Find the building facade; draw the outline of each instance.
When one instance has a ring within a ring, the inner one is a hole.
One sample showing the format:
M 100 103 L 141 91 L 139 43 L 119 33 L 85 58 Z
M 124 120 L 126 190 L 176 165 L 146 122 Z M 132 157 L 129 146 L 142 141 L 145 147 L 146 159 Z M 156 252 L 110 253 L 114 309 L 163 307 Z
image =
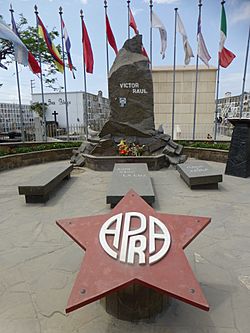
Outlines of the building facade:
M 13 132 L 11 131 L 17 132 L 21 132 L 21 120 L 20 113 L 19 104 L 9 103 L 0 103 L 0 132 L 4 133 Z M 30 105 L 22 105 L 21 108 L 22 108 L 22 112 L 24 124 L 24 130 L 28 131 L 29 130 L 34 127 L 34 115 L 32 109 L 31 111 Z
M 174 117 L 174 139 L 192 139 L 194 118 L 194 103 L 195 93 L 196 71 L 195 66 L 177 66 L 175 74 L 175 94 Z M 215 108 L 216 68 L 212 67 L 208 68 L 204 66 L 199 66 L 197 85 L 197 102 L 196 106 L 195 139 L 206 139 L 208 134 L 213 135 L 214 126 Z M 171 135 L 172 131 L 173 94 L 173 66 L 167 67 L 154 67 L 152 71 L 154 88 L 154 106 L 155 124 L 156 128 L 162 124 L 166 133 Z
M 241 95 L 231 96 L 231 92 L 227 92 L 223 98 L 218 99 L 218 117 L 220 117 L 223 123 L 227 122 L 228 117 L 229 118 L 236 118 L 240 116 L 240 113 Z M 246 118 L 250 118 L 250 92 L 244 92 L 243 97 L 242 117 Z
M 110 113 L 110 109 L 109 100 L 102 95 L 102 91 L 99 91 L 97 95 L 87 93 L 87 102 L 88 118 L 88 122 L 92 129 L 96 130 L 100 130 L 107 119 Z M 45 103 L 47 104 L 48 108 L 46 112 L 46 121 L 51 122 L 56 121 L 61 129 L 67 127 L 66 117 L 65 96 L 64 92 L 54 92 L 52 93 L 45 93 L 44 96 Z M 67 92 L 68 114 L 69 123 L 69 127 L 72 127 L 84 124 L 84 113 L 86 100 L 85 99 L 85 93 L 81 91 L 77 92 Z M 41 102 L 42 98 L 40 93 L 38 94 L 32 94 L 32 103 Z

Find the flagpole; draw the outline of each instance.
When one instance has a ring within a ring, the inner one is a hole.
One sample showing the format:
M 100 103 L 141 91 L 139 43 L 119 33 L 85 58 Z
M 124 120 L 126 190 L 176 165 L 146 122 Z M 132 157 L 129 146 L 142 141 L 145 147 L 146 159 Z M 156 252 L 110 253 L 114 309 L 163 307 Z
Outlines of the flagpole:
M 38 8 L 35 4 L 34 9 L 36 10 L 34 11 L 36 16 L 37 26 L 37 45 L 39 56 L 39 64 L 41 69 L 40 78 L 41 90 L 42 98 L 42 102 L 43 120 L 43 141 L 47 141 L 47 135 L 46 122 L 45 107 L 44 94 L 43 85 L 42 68 L 41 54 L 40 47 L 40 41 L 38 31 Z
M 220 72 L 220 68 L 219 57 L 218 60 L 217 75 L 217 79 L 216 96 L 216 101 L 215 114 L 214 127 L 215 125 L 214 130 L 214 141 L 216 141 L 217 137 L 217 123 L 218 107 L 219 90 L 219 82 Z
M 240 118 L 242 117 L 243 107 L 243 100 L 244 96 L 245 82 L 247 69 L 248 57 L 249 50 L 250 34 L 250 27 L 249 25 L 248 37 L 246 53 L 245 63 L 243 79 L 242 90 L 241 98 L 240 103 Z
M 217 79 L 216 96 L 216 103 L 215 112 L 214 129 L 214 141 L 216 141 L 217 137 L 217 122 L 218 110 L 218 106 L 219 90 L 219 85 L 220 69 L 220 61 L 219 56 L 218 54 L 218 58 L 217 75 Z M 223 0 L 221 3 L 222 7 L 224 5 L 225 1 Z
M 194 108 L 193 125 L 193 132 L 192 139 L 195 140 L 196 125 L 196 121 L 197 105 L 197 99 L 198 81 L 198 72 L 199 60 L 198 55 L 198 51 L 197 49 L 196 64 L 196 72 L 195 87 L 194 104 Z M 201 9 L 202 5 L 201 0 L 199 0 L 199 5 L 198 3 L 199 11 L 198 17 L 201 17 Z M 197 36 L 198 38 L 198 34 L 197 32 Z
M 177 14 L 178 8 L 175 8 L 175 23 L 174 30 L 174 52 L 173 75 L 173 94 L 172 111 L 172 138 L 174 141 L 174 124 L 175 106 L 175 86 L 176 62 L 176 38 L 177 18 Z
M 152 69 L 153 64 L 152 53 L 152 12 L 153 4 L 153 0 L 150 0 L 149 6 L 150 8 L 150 55 L 151 71 Z
M 17 84 L 18 91 L 19 109 L 20 116 L 21 128 L 21 138 L 23 143 L 25 141 L 24 124 L 23 114 L 22 109 L 21 97 L 20 86 L 19 75 L 18 68 L 18 64 L 16 60 L 15 63 L 16 72 Z M 11 12 L 11 15 L 13 15 L 14 11 L 11 4 L 10 3 L 10 7 L 9 11 Z
M 106 23 L 107 17 L 107 2 L 108 1 L 104 0 L 104 6 L 105 16 L 106 32 L 106 57 L 107 73 L 107 80 L 108 82 L 109 72 L 109 58 L 108 43 L 107 28 L 107 21 Z
M 128 39 L 130 39 L 130 28 L 129 24 L 130 22 L 130 0 L 127 0 L 128 15 Z
M 83 13 L 82 9 L 80 10 L 80 14 L 82 29 L 82 37 L 83 47 L 83 63 L 84 81 L 84 86 L 85 100 L 84 117 L 84 125 L 85 129 L 86 139 L 88 142 L 88 116 L 87 93 L 87 89 L 86 72 L 85 60 L 84 47 L 84 33 L 83 16 L 84 18 Z
M 60 5 L 59 10 L 60 19 L 61 29 L 61 34 L 62 52 L 62 56 L 64 71 L 64 84 L 65 100 L 65 104 L 66 118 L 67 136 L 67 141 L 69 141 L 69 127 L 68 110 L 67 92 L 66 79 L 66 70 L 65 63 L 64 46 L 64 39 L 63 29 L 62 18 L 63 10 L 62 12 L 62 8 Z

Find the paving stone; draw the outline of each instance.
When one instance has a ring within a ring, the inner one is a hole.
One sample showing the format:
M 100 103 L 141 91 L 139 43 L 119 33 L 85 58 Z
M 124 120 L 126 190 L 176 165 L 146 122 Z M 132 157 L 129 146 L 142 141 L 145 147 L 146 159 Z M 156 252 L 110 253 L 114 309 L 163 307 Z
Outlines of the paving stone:
M 72 242 L 55 224 L 56 219 L 70 217 L 103 214 L 110 210 L 105 203 L 106 191 L 112 172 L 97 172 L 86 169 L 84 173 L 72 174 L 70 186 L 62 188 L 58 196 L 45 205 L 39 204 L 34 207 L 26 206 L 16 189 L 20 179 L 24 181 L 48 168 L 48 163 L 43 164 L 1 172 L 0 203 L 0 332 L 10 333 L 126 333 L 249 333 L 250 321 L 250 299 L 247 285 L 249 272 L 250 252 L 249 248 L 250 236 L 249 211 L 250 179 L 229 176 L 225 175 L 219 190 L 207 190 L 192 191 L 184 184 L 173 167 L 149 173 L 153 181 L 156 194 L 155 209 L 165 213 L 208 216 L 212 216 L 212 222 L 189 246 L 185 251 L 189 261 L 211 307 L 208 313 L 176 300 L 171 300 L 170 307 L 153 321 L 132 324 L 115 319 L 105 313 L 98 301 L 68 315 L 64 312 L 69 294 L 83 257 L 83 250 Z M 225 164 L 206 162 L 218 171 L 224 174 Z

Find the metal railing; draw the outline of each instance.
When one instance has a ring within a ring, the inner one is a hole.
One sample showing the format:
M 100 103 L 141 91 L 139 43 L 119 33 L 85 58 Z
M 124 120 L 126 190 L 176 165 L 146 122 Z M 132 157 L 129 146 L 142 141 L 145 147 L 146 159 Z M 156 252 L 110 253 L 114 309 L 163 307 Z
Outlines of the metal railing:
M 174 131 L 174 140 L 193 140 L 193 125 L 191 124 L 183 124 L 181 125 L 176 125 Z M 214 125 L 204 124 L 206 125 L 197 125 L 195 135 L 195 140 L 210 140 L 214 139 L 214 129 L 215 131 Z M 229 123 L 227 124 L 223 124 L 217 123 L 217 140 L 230 141 L 232 136 L 233 126 Z M 171 135 L 172 128 L 171 125 L 165 126 L 163 124 L 164 132 L 167 134 Z
M 68 139 L 71 141 L 84 141 L 86 138 L 85 129 L 83 124 L 73 124 L 69 126 L 69 137 L 66 128 L 59 128 L 53 123 L 47 125 L 47 141 L 67 141 Z M 181 125 L 175 126 L 174 133 L 174 140 L 192 140 L 193 128 L 192 124 L 183 124 Z M 198 125 L 196 129 L 195 140 L 203 140 L 214 139 L 214 125 Z M 229 140 L 230 142 L 233 130 L 233 126 L 228 122 L 226 123 L 217 123 L 217 131 L 216 140 Z M 21 140 L 21 131 L 15 128 L 15 126 L 9 126 L 7 131 L 0 131 L 0 135 L 2 138 L 19 139 Z M 42 140 L 36 139 L 36 132 L 35 127 L 33 124 L 29 126 L 25 126 L 24 130 L 25 134 L 25 141 L 38 141 Z M 167 126 L 163 125 L 164 131 L 167 134 L 171 135 L 172 130 L 171 125 Z M 89 137 L 91 137 L 99 132 L 89 128 Z

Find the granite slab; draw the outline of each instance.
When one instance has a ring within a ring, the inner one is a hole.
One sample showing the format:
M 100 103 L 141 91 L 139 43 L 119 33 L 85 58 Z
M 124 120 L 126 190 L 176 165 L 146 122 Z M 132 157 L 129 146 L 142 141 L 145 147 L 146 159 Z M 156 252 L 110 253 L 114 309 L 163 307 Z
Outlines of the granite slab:
M 181 177 L 187 184 L 191 189 L 218 189 L 218 183 L 222 181 L 222 174 L 214 169 L 207 163 L 203 161 L 193 161 L 177 165 L 177 171 L 179 172 Z
M 116 163 L 113 170 L 110 186 L 109 186 L 106 197 L 106 203 L 111 205 L 112 208 L 125 196 L 128 191 L 132 189 L 136 192 L 150 205 L 154 203 L 155 199 L 155 195 L 150 176 L 148 171 L 148 167 L 146 163 Z

